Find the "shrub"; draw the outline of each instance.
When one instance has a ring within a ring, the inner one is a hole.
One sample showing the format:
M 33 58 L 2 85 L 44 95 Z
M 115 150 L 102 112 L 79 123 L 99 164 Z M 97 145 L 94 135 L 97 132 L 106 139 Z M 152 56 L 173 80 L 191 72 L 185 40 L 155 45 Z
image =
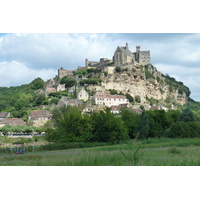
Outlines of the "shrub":
M 116 67 L 115 69 L 115 73 L 116 72 L 120 73 L 122 70 L 120 67 Z
M 138 103 L 142 102 L 141 101 L 141 99 L 139 95 L 136 95 L 135 97 L 135 101 Z

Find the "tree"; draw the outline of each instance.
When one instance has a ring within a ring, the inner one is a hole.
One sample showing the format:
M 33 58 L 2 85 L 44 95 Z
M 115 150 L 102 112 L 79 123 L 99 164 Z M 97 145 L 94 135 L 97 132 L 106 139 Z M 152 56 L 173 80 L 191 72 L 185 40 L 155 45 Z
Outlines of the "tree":
M 122 71 L 120 67 L 117 67 L 116 66 L 115 71 L 119 73 L 120 72 Z
M 65 87 L 73 87 L 71 86 L 76 85 L 76 81 L 73 77 L 65 76 L 61 79 L 60 84 L 65 84 Z
M 121 114 L 121 118 L 123 121 L 125 126 L 128 130 L 129 137 L 132 139 L 136 137 L 139 131 L 139 128 L 140 116 L 134 112 L 130 111 L 130 109 L 126 108 L 122 108 L 120 114 Z
M 144 139 L 148 138 L 150 126 L 149 128 L 149 117 L 146 112 L 143 106 L 141 106 L 142 112 L 142 114 L 140 116 L 140 122 L 139 133 L 140 133 L 139 137 Z
M 134 98 L 129 94 L 127 92 L 126 97 L 129 101 L 131 103 L 135 102 L 134 101 Z
M 188 107 L 184 110 L 183 111 L 180 115 L 179 117 L 179 121 L 188 122 L 195 122 L 196 120 L 196 119 L 193 113 L 189 107 Z
M 62 107 L 62 108 L 54 110 L 53 115 L 52 121 L 53 125 L 49 123 L 46 127 L 47 137 L 46 137 L 48 141 L 59 142 L 86 142 L 90 141 L 93 136 L 92 133 L 93 128 L 90 119 L 91 118 L 87 115 L 82 115 L 80 110 L 76 107 Z
M 91 117 L 92 118 L 92 122 L 94 127 L 93 132 L 94 136 L 93 141 L 102 142 L 108 142 L 117 143 L 120 141 L 129 139 L 128 132 L 128 131 L 120 117 L 117 117 L 111 113 L 109 108 L 106 108 L 105 112 L 102 111 L 98 112 L 94 112 Z
M 45 83 L 41 78 L 37 78 L 33 80 L 30 84 L 30 85 L 33 90 L 37 90 L 43 88 L 45 84 Z
M 135 101 L 138 103 L 142 102 L 141 101 L 141 99 L 139 95 L 136 95 L 135 97 Z

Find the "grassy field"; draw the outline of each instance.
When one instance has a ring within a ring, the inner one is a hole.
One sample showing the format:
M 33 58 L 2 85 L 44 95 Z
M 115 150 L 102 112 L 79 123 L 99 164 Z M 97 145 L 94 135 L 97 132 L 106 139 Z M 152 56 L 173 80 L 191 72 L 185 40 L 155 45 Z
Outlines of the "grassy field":
M 163 139 L 152 139 L 124 144 L 95 147 L 75 149 L 61 150 L 48 151 L 34 152 L 25 152 L 24 154 L 2 153 L 0 156 L 0 165 L 3 166 L 136 166 L 189 166 L 200 166 L 200 139 Z

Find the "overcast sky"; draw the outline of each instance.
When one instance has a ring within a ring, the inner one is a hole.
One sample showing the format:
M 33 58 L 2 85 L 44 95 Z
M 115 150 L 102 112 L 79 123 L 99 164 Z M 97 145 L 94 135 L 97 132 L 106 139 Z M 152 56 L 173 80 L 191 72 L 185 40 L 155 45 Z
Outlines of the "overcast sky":
M 150 50 L 151 54 L 151 62 L 156 68 L 164 74 L 166 73 L 180 81 L 190 88 L 191 92 L 191 98 L 197 101 L 200 101 L 199 85 L 200 75 L 200 34 L 169 34 L 160 33 L 156 34 L 150 33 L 151 34 L 143 33 L 145 34 L 133 33 L 119 34 L 115 33 L 111 34 L 106 33 L 100 34 L 93 33 L 91 34 L 84 33 L 68 34 L 60 33 L 62 34 L 42 34 L 31 33 L 27 34 L 0 34 L 0 74 L 1 86 L 15 86 L 29 83 L 35 78 L 40 77 L 45 80 L 52 78 L 57 74 L 57 71 L 61 66 L 66 69 L 75 69 L 79 66 L 85 66 L 85 58 L 94 61 L 98 60 L 103 57 L 111 59 L 117 46 L 124 46 L 127 41 L 130 49 L 134 53 L 136 45 L 141 45 L 141 50 Z

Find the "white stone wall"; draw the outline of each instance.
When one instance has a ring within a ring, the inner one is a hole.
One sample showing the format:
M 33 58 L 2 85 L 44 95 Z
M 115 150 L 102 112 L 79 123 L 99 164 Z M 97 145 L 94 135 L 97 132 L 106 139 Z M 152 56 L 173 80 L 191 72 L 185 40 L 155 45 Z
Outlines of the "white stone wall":
M 78 93 L 77 97 L 80 101 L 81 100 L 87 101 L 89 99 L 89 95 L 87 91 L 84 91 L 86 90 L 82 88 Z
M 128 99 L 116 98 L 107 98 L 107 97 L 105 98 L 101 97 L 103 98 L 97 97 L 99 98 L 95 97 L 95 102 L 98 106 L 98 104 L 104 105 L 108 107 L 115 106 L 119 106 L 121 104 L 128 104 L 126 103 L 130 104 L 129 103 Z

